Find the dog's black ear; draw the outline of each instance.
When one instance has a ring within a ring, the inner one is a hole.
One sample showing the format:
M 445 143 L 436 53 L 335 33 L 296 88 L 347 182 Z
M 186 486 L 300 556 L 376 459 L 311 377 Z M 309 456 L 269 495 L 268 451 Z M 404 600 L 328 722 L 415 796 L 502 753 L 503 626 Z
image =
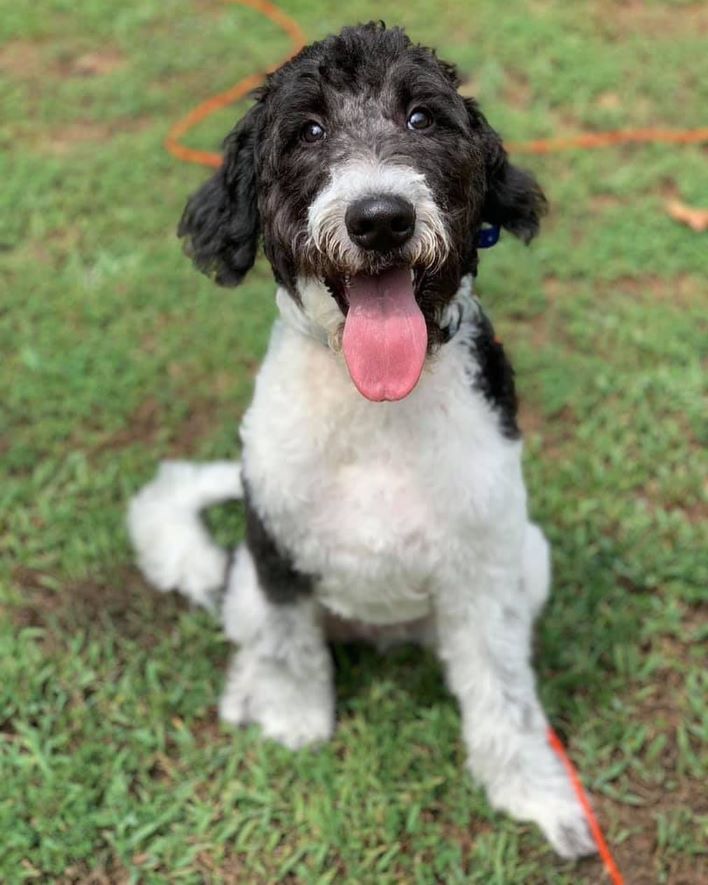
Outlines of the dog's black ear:
M 184 239 L 185 251 L 201 271 L 214 279 L 219 285 L 234 286 L 241 282 L 254 263 L 257 250 L 260 226 L 257 202 L 256 153 L 262 108 L 260 104 L 255 104 L 224 140 L 224 161 L 219 169 L 188 201 L 178 227 L 178 235 Z
M 484 146 L 488 188 L 483 208 L 482 217 L 485 222 L 504 227 L 527 244 L 538 232 L 541 218 L 547 210 L 547 200 L 534 176 L 509 162 L 508 157 L 498 133 L 490 126 L 474 101 L 470 99 L 465 99 L 471 124 L 474 130 L 482 133 Z

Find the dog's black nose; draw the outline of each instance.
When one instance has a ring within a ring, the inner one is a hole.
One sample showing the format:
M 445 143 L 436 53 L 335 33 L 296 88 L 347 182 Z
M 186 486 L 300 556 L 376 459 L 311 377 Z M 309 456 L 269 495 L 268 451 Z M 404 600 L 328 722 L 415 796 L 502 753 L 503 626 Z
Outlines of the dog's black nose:
M 403 198 L 395 195 L 380 195 L 362 198 L 353 203 L 346 211 L 345 222 L 348 233 L 353 242 L 364 249 L 381 252 L 386 252 L 401 246 L 410 239 L 414 232 L 416 216 L 414 206 Z

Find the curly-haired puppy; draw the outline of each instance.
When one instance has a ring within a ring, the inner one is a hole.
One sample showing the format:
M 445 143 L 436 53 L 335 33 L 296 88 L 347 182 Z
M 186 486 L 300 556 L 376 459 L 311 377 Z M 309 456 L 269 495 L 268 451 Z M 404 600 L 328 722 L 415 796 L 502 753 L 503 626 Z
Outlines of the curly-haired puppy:
M 472 290 L 483 231 L 497 225 L 528 242 L 537 232 L 546 201 L 534 178 L 510 164 L 499 137 L 471 99 L 459 96 L 456 70 L 397 30 L 371 23 L 314 43 L 268 77 L 255 102 L 225 141 L 223 166 L 189 201 L 178 229 L 196 265 L 222 285 L 237 285 L 250 270 L 261 239 L 277 280 L 278 319 L 241 430 L 243 464 L 167 464 L 131 504 L 129 527 L 145 574 L 161 591 L 174 588 L 207 605 L 227 577 L 222 619 L 228 636 L 238 645 L 219 710 L 228 723 L 258 723 L 265 735 L 293 748 L 329 739 L 336 724 L 332 664 L 326 641 L 328 626 L 349 627 L 380 640 L 422 638 L 436 647 L 460 706 L 470 769 L 495 807 L 538 824 L 559 854 L 570 859 L 595 850 L 582 810 L 547 738 L 547 722 L 536 693 L 530 657 L 532 624 L 549 591 L 549 551 L 540 529 L 528 521 L 512 369 Z M 241 495 L 246 507 L 246 538 L 229 563 L 197 519 L 200 508 Z

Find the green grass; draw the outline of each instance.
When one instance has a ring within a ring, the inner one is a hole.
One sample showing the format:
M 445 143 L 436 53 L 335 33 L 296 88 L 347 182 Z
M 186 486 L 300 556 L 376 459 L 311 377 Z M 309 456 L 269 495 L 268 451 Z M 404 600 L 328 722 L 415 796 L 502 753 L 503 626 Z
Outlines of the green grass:
M 173 598 L 153 595 L 134 571 L 122 520 L 127 500 L 166 454 L 198 459 L 235 454 L 235 426 L 247 403 L 274 310 L 269 270 L 263 263 L 236 292 L 216 290 L 182 259 L 173 231 L 184 201 L 206 172 L 178 164 L 160 146 L 168 125 L 198 100 L 277 58 L 288 42 L 254 12 L 216 2 L 55 0 L 33 5 L 0 0 L 0 70 L 2 74 L 0 262 L 0 464 L 0 880 L 112 881 L 597 883 L 603 874 L 594 859 L 573 867 L 556 860 L 535 829 L 496 815 L 464 775 L 458 713 L 433 659 L 409 648 L 381 657 L 367 649 L 337 648 L 339 723 L 335 739 L 321 751 L 291 755 L 249 730 L 233 734 L 214 715 L 229 651 L 214 621 Z M 536 660 L 543 700 L 593 794 L 610 842 L 629 883 L 697 883 L 705 834 L 705 588 L 707 583 L 701 362 L 706 342 L 706 238 L 671 221 L 662 207 L 668 193 L 705 207 L 708 182 L 705 148 L 656 146 L 559 155 L 528 161 L 549 191 L 553 210 L 542 236 L 529 251 L 508 239 L 483 258 L 479 288 L 519 369 L 532 511 L 554 542 L 554 597 L 539 627 Z M 511 140 L 611 127 L 706 125 L 708 98 L 707 14 L 700 4 L 477 0 L 472 4 L 410 0 L 390 3 L 295 0 L 285 5 L 313 39 L 351 21 L 386 15 L 457 63 L 495 125 Z M 212 150 L 237 110 L 205 123 L 190 141 Z M 223 542 L 234 543 L 242 532 L 238 509 L 210 516 Z

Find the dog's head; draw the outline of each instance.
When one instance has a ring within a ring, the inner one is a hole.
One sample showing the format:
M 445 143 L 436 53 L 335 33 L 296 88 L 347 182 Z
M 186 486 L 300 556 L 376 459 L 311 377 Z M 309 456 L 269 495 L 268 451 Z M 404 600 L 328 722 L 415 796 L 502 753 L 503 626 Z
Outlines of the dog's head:
M 328 313 L 344 323 L 342 344 L 349 371 L 358 389 L 371 400 L 400 399 L 416 385 L 426 354 L 441 338 L 438 320 L 446 304 L 453 298 L 464 275 L 476 272 L 478 231 L 484 222 L 502 226 L 527 242 L 536 234 L 546 200 L 533 177 L 511 165 L 498 135 L 489 125 L 473 100 L 459 96 L 456 70 L 427 49 L 411 43 L 402 30 L 370 22 L 309 46 L 268 77 L 253 106 L 225 140 L 223 166 L 189 201 L 178 230 L 197 266 L 223 285 L 237 285 L 253 265 L 260 237 L 277 280 L 304 312 L 311 306 L 313 287 L 337 309 Z

